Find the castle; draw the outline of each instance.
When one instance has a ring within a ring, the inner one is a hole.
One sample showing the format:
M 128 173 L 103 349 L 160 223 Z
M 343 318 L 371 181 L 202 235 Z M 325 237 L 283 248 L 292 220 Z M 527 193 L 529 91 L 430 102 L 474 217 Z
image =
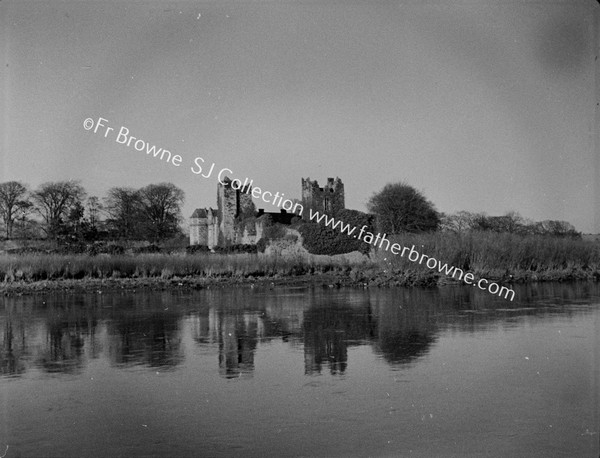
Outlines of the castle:
M 233 180 L 226 177 L 217 184 L 217 209 L 196 209 L 191 216 L 189 222 L 190 234 L 190 245 L 204 245 L 210 247 L 241 244 L 256 244 L 262 237 L 266 226 L 272 222 L 287 225 L 291 225 L 293 218 L 302 218 L 308 221 L 310 212 L 318 211 L 334 217 L 339 210 L 345 209 L 344 185 L 339 178 L 328 178 L 325 186 L 319 187 L 318 182 L 309 178 L 301 179 L 301 205 L 294 205 L 298 213 L 289 212 L 282 208 L 279 212 L 265 212 L 262 208 L 257 211 L 252 198 L 252 189 L 250 185 L 242 186 L 232 186 Z
M 308 220 L 310 214 L 309 210 L 318 211 L 322 214 L 325 213 L 331 216 L 335 216 L 339 211 L 345 208 L 345 201 L 344 186 L 341 179 L 327 178 L 327 184 L 323 187 L 319 187 L 317 180 L 312 181 L 308 178 L 301 180 L 302 191 L 303 219 Z

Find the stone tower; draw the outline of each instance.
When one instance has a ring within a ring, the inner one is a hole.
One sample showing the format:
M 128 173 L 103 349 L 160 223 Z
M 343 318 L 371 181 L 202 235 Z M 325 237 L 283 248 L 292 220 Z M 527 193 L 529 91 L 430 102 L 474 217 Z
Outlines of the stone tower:
M 308 178 L 301 180 L 302 192 L 302 204 L 304 208 L 303 215 L 303 219 L 309 219 L 310 213 L 309 209 L 332 216 L 334 216 L 341 210 L 345 208 L 345 203 L 344 186 L 340 178 L 328 178 L 326 186 L 320 187 L 316 180 L 312 181 Z
M 236 238 L 235 220 L 241 215 L 247 216 L 255 214 L 256 210 L 251 195 L 251 190 L 250 186 L 236 189 L 232 184 L 232 180 L 227 177 L 223 179 L 224 184 L 219 183 L 217 187 L 217 215 L 219 223 L 219 229 L 225 243 L 237 243 Z

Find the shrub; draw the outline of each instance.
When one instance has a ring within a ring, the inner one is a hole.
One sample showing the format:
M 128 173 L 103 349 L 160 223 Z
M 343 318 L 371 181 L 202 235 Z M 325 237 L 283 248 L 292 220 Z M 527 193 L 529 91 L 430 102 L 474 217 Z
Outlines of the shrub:
M 186 253 L 188 254 L 205 253 L 210 251 L 210 249 L 205 245 L 190 245 L 186 247 Z
M 345 233 L 341 233 L 339 229 L 331 229 L 319 223 L 302 223 L 297 228 L 302 235 L 304 240 L 303 245 L 311 254 L 324 254 L 331 255 L 347 253 L 354 251 L 358 251 L 364 254 L 368 253 L 370 249 L 370 245 Z M 354 210 L 348 210 L 344 209 L 339 211 L 335 219 L 345 225 L 349 225 L 351 231 L 353 226 L 356 228 L 355 232 L 366 226 L 366 231 L 373 232 L 373 216 Z
M 120 255 L 124 253 L 125 252 L 125 248 L 123 246 L 115 244 L 111 244 L 106 246 L 104 251 L 103 252 L 107 254 L 114 255 Z
M 60 254 L 66 254 L 64 255 L 73 254 L 82 254 L 87 253 L 88 249 L 88 244 L 81 242 L 75 242 L 73 243 L 64 243 L 59 245 L 56 249 L 52 250 L 53 253 Z
M 264 253 L 268 244 L 267 240 L 264 238 L 262 238 L 257 242 L 256 247 L 258 252 L 263 253 Z
M 21 248 L 16 248 L 7 250 L 5 251 L 9 254 L 21 255 L 26 254 L 31 254 L 46 253 L 46 250 L 34 247 L 23 247 Z
M 156 245 L 152 244 L 149 245 L 136 248 L 133 249 L 133 252 L 137 254 L 150 253 L 160 253 L 161 251 L 160 247 Z
M 274 223 L 274 224 L 266 226 L 263 232 L 263 238 L 270 240 L 277 240 L 281 239 L 285 237 L 287 232 L 286 227 L 278 223 Z
M 214 252 L 223 254 L 244 253 L 257 253 L 257 246 L 249 244 L 239 244 L 235 245 L 231 245 L 223 247 L 221 246 L 217 246 L 213 248 Z
M 101 244 L 95 243 L 94 243 L 87 245 L 87 247 L 85 253 L 91 256 L 95 256 L 101 252 L 102 248 L 103 248 Z
M 228 252 L 231 253 L 257 253 L 257 249 L 256 245 L 248 244 L 237 244 L 239 245 L 234 245 L 230 247 Z

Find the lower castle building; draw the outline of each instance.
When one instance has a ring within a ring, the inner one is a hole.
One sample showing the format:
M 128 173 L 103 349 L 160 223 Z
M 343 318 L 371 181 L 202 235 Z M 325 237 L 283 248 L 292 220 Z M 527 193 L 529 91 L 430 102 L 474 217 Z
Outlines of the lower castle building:
M 205 245 L 211 248 L 218 245 L 219 223 L 217 210 L 211 208 L 207 209 L 201 209 L 199 208 L 194 211 L 190 218 L 189 226 L 190 232 L 190 245 Z
M 232 185 L 232 179 L 224 178 L 223 183 L 219 182 L 217 186 L 217 209 L 196 209 L 191 216 L 189 221 L 190 237 L 190 245 L 202 245 L 210 247 L 243 244 L 256 244 L 262 237 L 266 225 L 272 222 L 286 225 L 290 225 L 293 219 L 301 217 L 308 220 L 310 211 L 318 211 L 334 217 L 340 209 L 345 209 L 344 186 L 340 179 L 327 178 L 327 184 L 323 187 L 319 187 L 317 181 L 312 181 L 308 178 L 301 180 L 302 192 L 302 206 L 293 207 L 303 209 L 300 214 L 290 213 L 283 209 L 279 212 L 266 212 L 262 209 L 256 210 L 251 194 L 252 189 L 249 185 L 236 189 Z

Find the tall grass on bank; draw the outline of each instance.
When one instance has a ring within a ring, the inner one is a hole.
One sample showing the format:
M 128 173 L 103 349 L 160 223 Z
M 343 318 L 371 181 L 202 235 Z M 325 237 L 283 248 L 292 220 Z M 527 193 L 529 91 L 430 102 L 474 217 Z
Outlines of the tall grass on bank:
M 98 256 L 46 254 L 8 255 L 0 256 L 0 282 L 96 278 L 158 278 L 167 279 L 191 276 L 208 278 L 219 277 L 232 277 L 241 278 L 250 277 L 293 276 L 308 273 L 343 272 L 350 268 L 347 260 L 307 255 L 290 256 L 255 254 L 221 254 L 203 253 L 191 255 L 146 254 L 132 255 L 102 255 Z
M 0 282 L 56 280 L 64 279 L 151 278 L 171 279 L 175 277 L 222 278 L 272 277 L 277 276 L 286 277 L 307 274 L 331 273 L 345 275 L 355 282 L 375 284 L 419 285 L 426 286 L 445 281 L 446 276 L 397 254 L 379 249 L 372 252 L 368 261 L 361 257 L 350 258 L 342 256 L 319 256 L 299 253 L 294 255 L 266 254 L 220 254 L 208 253 L 186 254 L 123 254 L 94 256 L 79 254 L 42 254 L 0 255 Z M 475 232 L 464 234 L 435 233 L 427 234 L 411 234 L 389 237 L 391 241 L 410 248 L 413 244 L 418 252 L 481 277 L 493 280 L 543 280 L 600 279 L 600 244 L 590 241 L 537 236 L 525 236 L 484 232 Z
M 590 241 L 554 237 L 485 232 L 472 232 L 463 234 L 446 233 L 408 234 L 391 237 L 392 241 L 408 247 L 414 246 L 418 252 L 448 264 L 473 273 L 478 276 L 493 279 L 506 279 L 510 276 L 533 279 L 565 279 L 573 277 L 573 272 L 577 272 L 581 278 L 592 275 L 597 276 L 600 272 L 600 244 Z M 377 263 L 395 269 L 429 270 L 424 264 L 420 265 L 407 259 L 407 252 L 404 257 L 379 249 L 373 257 Z

